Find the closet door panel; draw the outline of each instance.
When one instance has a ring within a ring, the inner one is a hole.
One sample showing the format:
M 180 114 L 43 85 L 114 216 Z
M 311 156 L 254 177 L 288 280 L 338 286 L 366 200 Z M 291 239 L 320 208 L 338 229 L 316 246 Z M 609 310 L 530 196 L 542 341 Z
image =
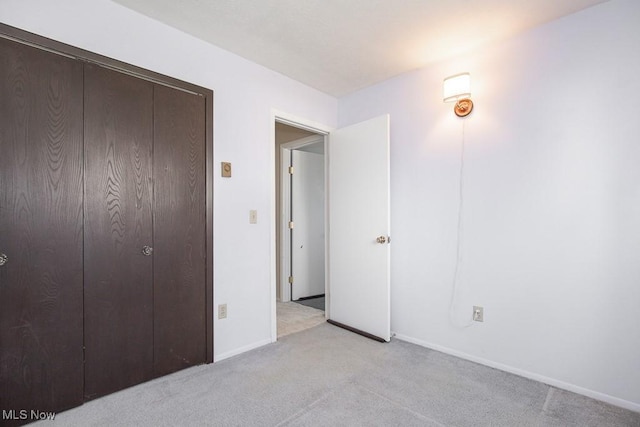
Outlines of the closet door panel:
M 85 68 L 85 320 L 85 398 L 90 399 L 148 380 L 153 377 L 153 255 L 144 256 L 143 246 L 153 247 L 152 230 L 152 198 L 153 84 L 124 74 L 87 64 Z
M 205 127 L 205 99 L 200 96 L 158 85 L 155 87 L 154 108 L 154 171 L 155 193 L 154 222 L 154 305 L 155 321 L 154 326 L 155 368 L 156 374 L 165 374 L 193 365 L 206 363 L 206 302 L 205 298 L 206 260 Z
M 6 262 L 0 268 L 0 410 L 37 409 L 43 411 L 57 411 L 81 404 L 83 383 L 82 346 L 82 236 L 82 65 L 70 59 L 0 38 L 0 253 L 7 254 Z

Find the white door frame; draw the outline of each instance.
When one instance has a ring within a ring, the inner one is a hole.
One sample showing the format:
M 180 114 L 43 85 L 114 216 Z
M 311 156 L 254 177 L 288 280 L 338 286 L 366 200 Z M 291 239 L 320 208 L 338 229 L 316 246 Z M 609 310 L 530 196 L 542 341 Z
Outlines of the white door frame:
M 291 301 L 291 287 L 288 281 L 288 275 L 284 272 L 289 271 L 291 251 L 290 242 L 290 230 L 288 226 L 289 219 L 288 214 L 290 211 L 292 201 L 290 196 L 291 185 L 289 177 L 288 168 L 290 160 L 291 151 L 300 148 L 313 144 L 321 142 L 326 146 L 326 139 L 325 135 L 314 135 L 286 143 L 280 144 L 281 186 L 281 206 L 279 207 L 281 214 L 280 234 L 279 238 L 281 251 L 280 258 L 280 269 L 281 273 L 280 288 L 280 297 L 283 302 Z M 327 162 L 326 155 L 324 155 L 325 171 L 326 173 Z M 325 198 L 325 213 L 326 211 L 326 196 Z M 326 191 L 326 178 L 325 180 L 325 193 Z M 325 245 L 325 256 L 326 254 L 326 243 Z
M 271 342 L 277 342 L 277 318 L 276 314 L 277 276 L 276 272 L 277 262 L 276 240 L 280 237 L 276 235 L 276 227 L 277 209 L 282 209 L 276 205 L 276 174 L 281 172 L 276 170 L 276 155 L 282 155 L 276 152 L 275 127 L 276 122 L 317 133 L 324 138 L 325 152 L 325 200 L 328 200 L 328 167 L 329 157 L 328 134 L 334 129 L 329 126 L 302 118 L 280 111 L 272 109 L 271 113 L 270 162 L 271 210 L 271 214 L 270 235 L 271 239 L 270 250 L 270 283 L 271 325 Z M 327 297 L 325 301 L 329 301 L 328 264 L 328 239 L 329 231 L 328 214 L 327 210 L 329 204 L 325 201 L 325 233 L 326 237 L 325 242 L 325 293 Z M 325 317 L 328 316 L 330 308 L 328 304 L 325 308 Z

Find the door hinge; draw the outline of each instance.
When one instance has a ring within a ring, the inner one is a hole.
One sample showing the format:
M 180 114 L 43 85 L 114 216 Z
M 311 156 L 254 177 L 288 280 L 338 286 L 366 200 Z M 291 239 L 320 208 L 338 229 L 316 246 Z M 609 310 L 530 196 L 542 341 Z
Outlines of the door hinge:
M 294 280 L 294 277 L 293 276 L 289 276 L 288 281 L 290 284 L 293 284 Z
M 289 223 L 289 229 L 294 229 L 294 223 L 295 222 L 291 221 Z
M 294 173 L 294 167 L 292 166 L 291 165 L 288 169 L 288 173 L 291 175 L 295 174 Z

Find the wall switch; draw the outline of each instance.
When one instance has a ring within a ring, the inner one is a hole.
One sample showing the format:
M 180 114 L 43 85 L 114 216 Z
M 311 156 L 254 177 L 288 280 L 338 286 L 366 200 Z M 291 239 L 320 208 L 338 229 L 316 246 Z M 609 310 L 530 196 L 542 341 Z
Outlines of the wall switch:
M 482 322 L 483 322 L 483 307 L 479 306 L 473 306 L 473 321 Z
M 227 318 L 227 304 L 222 304 L 218 305 L 218 319 L 223 319 Z
M 249 217 L 249 223 L 252 224 L 257 224 L 257 210 L 250 210 Z

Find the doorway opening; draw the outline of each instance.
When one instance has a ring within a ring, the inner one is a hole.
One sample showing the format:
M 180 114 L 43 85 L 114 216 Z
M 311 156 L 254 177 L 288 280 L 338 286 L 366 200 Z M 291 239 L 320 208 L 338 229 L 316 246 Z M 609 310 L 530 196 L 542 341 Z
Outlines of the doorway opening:
M 286 210 L 283 206 L 284 193 L 276 204 L 276 193 L 286 179 L 276 172 L 283 173 L 281 149 L 301 148 L 298 146 L 282 147 L 275 142 L 275 128 L 278 123 L 303 129 L 322 136 L 325 150 L 325 231 L 325 315 L 328 322 L 379 341 L 387 342 L 391 339 L 390 320 L 390 178 L 390 116 L 386 114 L 336 129 L 299 120 L 274 111 L 272 115 L 273 130 L 272 135 L 272 217 L 279 220 L 272 222 L 271 271 L 271 338 L 274 343 L 278 338 L 277 304 L 290 302 L 291 292 L 283 282 L 287 270 L 282 252 L 288 246 L 284 237 Z M 276 169 L 276 161 L 279 156 L 280 162 Z
M 315 326 L 325 321 L 326 299 L 326 232 L 326 199 L 325 194 L 326 182 L 325 135 L 312 129 L 297 126 L 289 122 L 283 123 L 276 118 L 275 123 L 276 216 L 276 296 L 277 338 Z

